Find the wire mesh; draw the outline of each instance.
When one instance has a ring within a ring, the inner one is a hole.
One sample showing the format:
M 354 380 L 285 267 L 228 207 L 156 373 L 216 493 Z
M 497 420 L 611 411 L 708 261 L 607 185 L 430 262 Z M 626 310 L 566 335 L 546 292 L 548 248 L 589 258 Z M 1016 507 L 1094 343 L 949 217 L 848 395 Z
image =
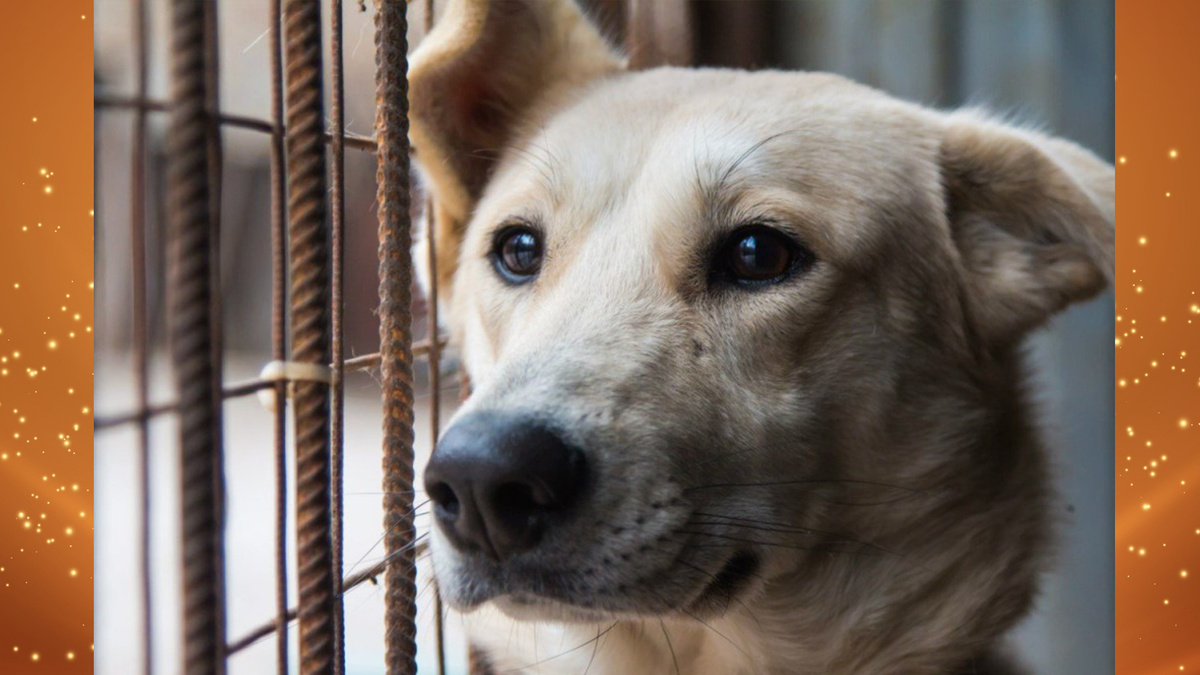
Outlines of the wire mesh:
M 96 432 L 135 425 L 140 481 L 139 563 L 143 673 L 153 673 L 156 658 L 151 553 L 151 420 L 173 413 L 179 421 L 184 640 L 180 666 L 187 675 L 224 673 L 229 658 L 274 634 L 276 672 L 343 673 L 345 668 L 344 594 L 383 575 L 386 589 L 386 662 L 388 675 L 412 675 L 416 670 L 416 579 L 413 470 L 414 359 L 426 358 L 430 391 L 429 424 L 434 441 L 440 432 L 443 337 L 438 334 L 437 256 L 432 203 L 425 204 L 431 289 L 425 300 L 430 337 L 414 341 L 407 102 L 407 2 L 375 0 L 376 116 L 374 137 L 346 132 L 342 0 L 330 0 L 330 130 L 325 125 L 321 0 L 267 0 L 271 119 L 230 114 L 219 109 L 219 4 L 214 0 L 170 1 L 170 94 L 159 100 L 149 96 L 149 1 L 131 0 L 134 95 L 95 94 L 96 112 L 127 111 L 133 115 L 130 210 L 134 411 L 95 419 Z M 329 378 L 262 378 L 224 383 L 220 255 L 223 159 L 222 128 L 244 129 L 269 136 L 271 289 L 270 358 L 328 368 Z M 275 399 L 272 421 L 274 617 L 231 640 L 225 634 L 223 403 L 269 390 Z M 375 368 L 383 372 L 385 557 L 366 569 L 343 576 L 345 374 Z M 375 153 L 379 234 L 380 351 L 347 359 L 344 333 L 345 149 Z M 147 134 L 151 113 L 169 116 L 166 159 L 168 334 L 176 385 L 174 401 L 151 403 L 149 381 L 153 314 L 148 306 L 156 278 L 148 245 Z M 295 425 L 296 485 L 288 485 L 286 405 L 290 399 Z M 433 590 L 438 673 L 446 674 L 442 602 Z M 471 648 L 467 658 L 472 674 L 490 672 L 484 655 Z M 289 627 L 298 624 L 299 664 L 290 664 Z M 652 14 L 629 3 L 626 22 L 647 22 Z M 432 28 L 435 2 L 426 0 L 424 33 Z M 295 573 L 300 591 L 294 605 L 289 595 L 289 576 Z M 654 28 L 631 26 L 626 35 L 654 36 Z M 296 491 L 296 514 L 288 514 L 288 488 Z M 297 541 L 288 544 L 289 517 L 295 517 Z M 289 570 L 289 545 L 295 545 L 298 567 Z M 464 373 L 459 372 L 463 396 L 470 388 Z

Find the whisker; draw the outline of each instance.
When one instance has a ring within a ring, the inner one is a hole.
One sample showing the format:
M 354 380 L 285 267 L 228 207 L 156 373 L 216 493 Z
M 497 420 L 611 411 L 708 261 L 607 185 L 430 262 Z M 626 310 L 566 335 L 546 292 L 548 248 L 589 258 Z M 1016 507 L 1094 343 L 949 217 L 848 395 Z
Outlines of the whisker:
M 386 536 L 386 532 L 349 568 L 353 569 L 362 563 L 365 558 L 371 554 L 383 541 Z M 414 506 L 409 512 L 414 520 L 417 516 L 426 514 L 417 513 L 417 510 L 425 506 L 430 503 L 431 499 L 427 499 L 422 502 Z M 426 535 L 422 534 L 414 540 L 414 542 Z
M 553 660 L 574 652 L 598 641 L 616 626 L 620 622 L 614 621 L 603 631 L 597 633 L 596 637 L 590 639 L 572 648 L 541 660 L 534 663 L 503 671 L 501 673 L 520 673 L 523 671 L 534 668 Z M 533 626 L 534 632 L 534 639 L 536 642 L 536 626 Z M 535 644 L 535 655 L 537 651 Z
M 723 639 L 736 649 L 749 661 L 754 661 L 749 653 L 742 647 L 727 636 L 722 633 L 710 624 L 686 609 L 681 607 L 678 611 L 681 611 L 692 619 L 700 623 Z
M 675 557 L 674 561 L 695 571 L 709 578 L 714 582 L 718 580 L 717 575 L 702 568 L 680 557 Z M 728 601 L 731 600 L 738 602 L 751 618 L 761 627 L 758 619 L 751 608 L 747 605 L 739 598 L 733 595 L 726 595 L 726 611 L 728 608 Z M 670 554 L 673 554 L 673 551 L 652 545 L 653 550 Z
M 854 543 L 889 553 L 899 554 L 879 545 L 848 535 L 802 527 L 791 526 L 784 523 L 779 523 L 768 521 L 759 521 L 747 518 L 700 512 L 696 512 L 696 515 L 723 520 L 728 522 L 705 522 L 693 518 L 688 522 L 703 525 L 725 525 L 758 531 L 795 534 L 806 534 L 824 537 L 834 541 Z
M 775 542 L 744 538 L 709 532 L 682 530 L 677 530 L 675 534 L 691 535 L 757 545 L 801 551 L 815 552 L 826 551 L 836 553 L 865 554 L 865 551 L 837 550 L 832 550 L 825 546 L 800 546 L 783 542 Z M 691 546 L 705 546 L 698 543 Z M 845 542 L 830 542 L 835 544 Z
M 662 619 L 659 619 L 660 626 L 662 630 L 665 639 L 672 658 L 676 675 L 680 675 L 680 670 L 678 660 L 665 625 Z
M 593 646 L 593 650 L 583 675 L 588 675 L 588 673 L 597 656 L 600 645 L 601 633 L 600 625 L 597 625 L 597 635 Z M 613 625 L 615 626 L 615 621 Z
M 684 492 L 699 490 L 719 488 L 764 487 L 773 487 L 795 485 L 824 484 L 836 484 L 859 485 L 892 489 L 914 494 L 921 492 L 920 490 L 878 482 L 852 479 L 799 479 L 794 480 L 751 482 L 739 483 L 735 482 L 703 484 L 684 488 Z
M 428 531 L 417 536 L 411 541 L 391 554 L 386 555 L 381 558 L 380 562 L 390 564 L 391 561 L 412 549 L 421 549 L 426 546 L 425 541 Z M 351 570 L 362 564 L 370 554 L 383 540 L 382 537 L 376 544 L 353 565 L 351 566 Z M 418 557 L 422 551 L 418 550 Z

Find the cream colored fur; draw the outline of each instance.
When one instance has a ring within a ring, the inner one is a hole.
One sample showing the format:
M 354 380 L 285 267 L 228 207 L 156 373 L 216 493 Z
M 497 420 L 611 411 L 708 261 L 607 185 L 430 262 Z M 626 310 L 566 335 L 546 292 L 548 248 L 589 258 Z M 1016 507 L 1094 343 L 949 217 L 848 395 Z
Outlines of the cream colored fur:
M 932 111 L 828 74 L 670 69 L 630 72 L 571 3 L 552 0 L 456 0 L 412 58 L 411 76 L 412 141 L 435 206 L 442 313 L 475 388 L 459 415 L 481 409 L 526 411 L 556 421 L 595 464 L 600 487 L 577 524 L 542 543 L 536 559 L 517 561 L 505 579 L 480 577 L 435 531 L 431 545 L 439 587 L 497 673 L 891 675 L 1011 672 L 998 654 L 1005 632 L 1028 612 L 1048 556 L 1052 494 L 1040 438 L 1024 390 L 1021 338 L 1067 304 L 1092 297 L 1112 280 L 1115 176 L 1112 167 L 1067 141 L 996 122 L 978 111 Z M 793 280 L 753 292 L 714 291 L 705 280 L 706 248 L 736 225 L 768 221 L 810 247 L 817 263 Z M 538 223 L 547 236 L 545 263 L 536 281 L 516 288 L 501 283 L 488 259 L 495 230 L 516 218 Z M 720 603 L 696 599 L 739 550 L 759 561 L 750 582 Z

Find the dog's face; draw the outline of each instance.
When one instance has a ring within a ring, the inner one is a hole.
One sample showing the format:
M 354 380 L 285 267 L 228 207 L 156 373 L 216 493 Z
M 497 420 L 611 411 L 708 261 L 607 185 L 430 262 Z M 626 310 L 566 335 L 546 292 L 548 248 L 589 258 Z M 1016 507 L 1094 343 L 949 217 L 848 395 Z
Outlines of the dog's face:
M 439 444 L 425 479 L 440 520 L 433 547 L 439 585 L 451 604 L 466 609 L 490 600 L 515 617 L 594 620 L 616 616 L 709 616 L 768 597 L 785 577 L 791 598 L 832 616 L 853 602 L 828 583 L 857 574 L 862 585 L 883 596 L 917 564 L 904 555 L 954 551 L 929 565 L 982 579 L 996 575 L 982 560 L 972 567 L 957 522 L 1008 529 L 996 536 L 1018 556 L 1040 552 L 1043 487 L 1037 463 L 981 449 L 970 434 L 994 428 L 1014 391 L 1008 354 L 1023 334 L 1062 307 L 1101 290 L 1112 266 L 1112 169 L 1075 146 L 963 114 L 948 115 L 907 104 L 836 77 L 816 74 L 678 70 L 626 73 L 570 4 L 534 2 L 456 5 L 413 60 L 413 138 L 437 204 L 442 297 L 474 391 Z M 1028 593 L 1033 566 L 1010 583 Z

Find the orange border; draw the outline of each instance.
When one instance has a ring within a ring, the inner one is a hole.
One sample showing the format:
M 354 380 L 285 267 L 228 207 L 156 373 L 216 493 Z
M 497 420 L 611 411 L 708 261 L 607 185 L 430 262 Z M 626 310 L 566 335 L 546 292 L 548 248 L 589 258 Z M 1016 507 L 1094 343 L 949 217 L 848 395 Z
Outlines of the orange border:
M 93 561 L 92 492 L 93 311 L 92 14 L 91 0 L 56 0 L 52 2 L 8 2 L 0 12 L 0 130 L 0 222 L 0 672 L 92 672 Z
M 1116 297 L 1116 489 L 1115 512 L 1116 660 L 1118 673 L 1148 675 L 1200 671 L 1200 527 L 1200 363 L 1200 184 L 1200 77 L 1200 1 L 1178 0 L 1146 2 L 1120 1 L 1116 10 L 1116 90 L 1118 211 Z
M 92 205 L 91 2 L 84 0 L 5 3 L 0 13 L 0 126 L 5 158 L 0 164 L 0 359 L 0 436 L 0 507 L 0 672 L 86 672 L 91 670 L 92 571 L 91 466 L 91 357 Z M 1116 641 L 1118 673 L 1145 675 L 1200 671 L 1200 552 L 1200 474 L 1200 366 L 1188 367 L 1200 354 L 1200 296 L 1200 101 L 1196 73 L 1200 58 L 1200 3 L 1192 0 L 1121 1 L 1117 3 L 1117 153 L 1119 196 L 1116 375 L 1118 444 L 1116 450 Z

